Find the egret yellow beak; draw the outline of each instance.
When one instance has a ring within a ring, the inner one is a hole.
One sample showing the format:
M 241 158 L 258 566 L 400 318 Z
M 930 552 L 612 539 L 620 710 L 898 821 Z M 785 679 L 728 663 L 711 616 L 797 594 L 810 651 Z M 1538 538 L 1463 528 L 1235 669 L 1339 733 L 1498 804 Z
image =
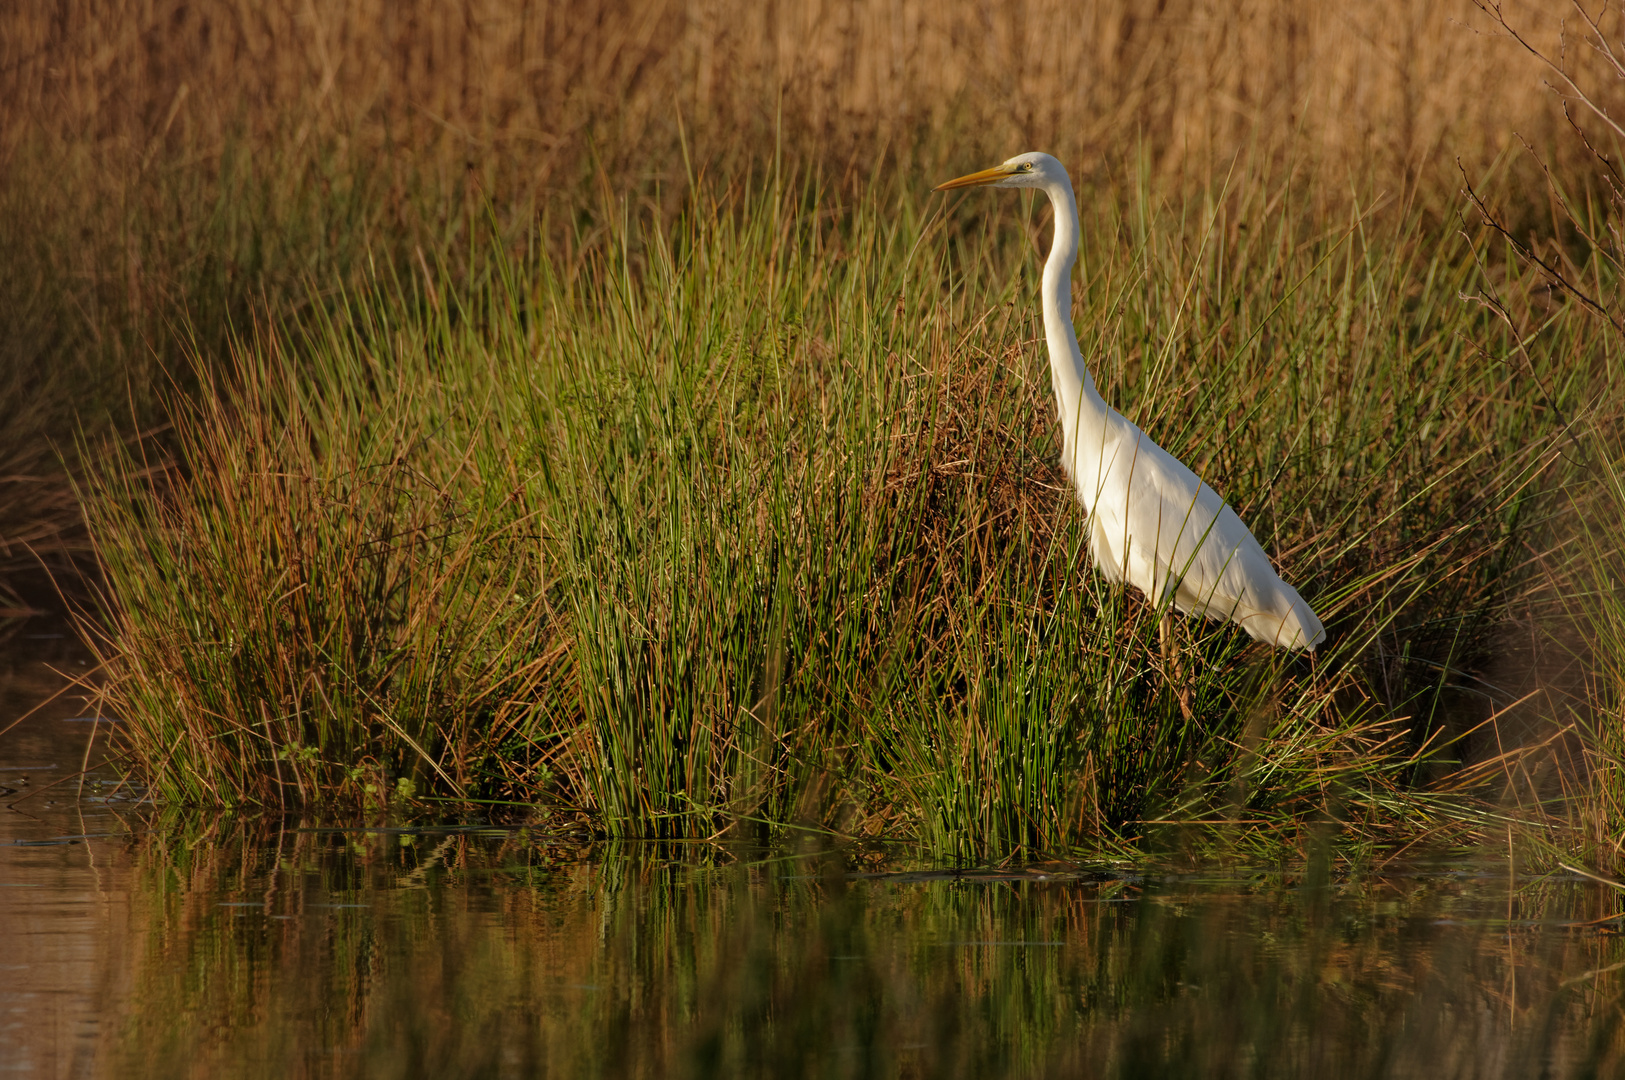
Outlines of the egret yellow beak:
M 1015 171 L 1006 165 L 1000 165 L 944 182 L 933 188 L 934 192 L 989 184 L 1008 176 Z

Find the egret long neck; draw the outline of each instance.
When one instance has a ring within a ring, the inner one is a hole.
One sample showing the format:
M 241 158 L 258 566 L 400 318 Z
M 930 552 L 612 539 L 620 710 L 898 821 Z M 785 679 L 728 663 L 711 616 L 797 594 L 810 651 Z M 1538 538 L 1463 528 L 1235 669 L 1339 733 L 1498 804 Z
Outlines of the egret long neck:
M 1046 188 L 1054 211 L 1054 232 L 1051 249 L 1044 268 L 1041 300 L 1054 389 L 1064 436 L 1064 463 L 1069 473 L 1076 474 L 1076 464 L 1090 448 L 1079 444 L 1080 437 L 1092 432 L 1100 439 L 1107 409 L 1083 361 L 1071 317 L 1070 280 L 1078 249 L 1080 228 L 1075 198 L 1069 182 L 1062 180 Z

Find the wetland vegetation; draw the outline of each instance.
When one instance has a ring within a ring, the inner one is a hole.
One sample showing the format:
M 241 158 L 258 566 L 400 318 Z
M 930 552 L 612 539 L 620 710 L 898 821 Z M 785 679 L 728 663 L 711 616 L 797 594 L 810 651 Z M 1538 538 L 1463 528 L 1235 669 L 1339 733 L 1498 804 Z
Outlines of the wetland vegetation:
M 0 498 L 9 607 L 45 603 L 19 568 L 44 561 L 76 605 L 127 766 L 164 804 L 204 807 L 461 807 L 620 837 L 910 839 L 945 863 L 1133 852 L 1165 823 L 1239 823 L 1244 844 L 1305 846 L 1331 822 L 1356 846 L 1474 839 L 1528 822 L 1524 843 L 1611 865 L 1624 824 L 1621 362 L 1610 128 L 1581 109 L 1571 130 L 1532 61 L 1476 7 L 1388 5 L 1356 27 L 1262 3 L 1223 21 L 1195 0 L 1157 14 L 1126 1 L 1085 12 L 1035 1 L 989 23 L 905 5 L 887 30 L 860 4 L 850 24 L 777 10 L 718 18 L 678 5 L 550 7 L 463 21 L 437 11 L 64 4 L 57 19 L 4 16 L 0 301 L 9 311 Z M 929 197 L 933 182 L 1039 147 L 1073 167 L 1084 221 L 1073 321 L 1103 394 L 1229 498 L 1331 632 L 1313 660 L 1274 653 L 1215 623 L 1180 622 L 1177 665 L 1164 661 L 1155 612 L 1088 569 L 1080 512 L 1065 489 L 1035 303 L 1044 208 L 1029 201 Z M 1553 56 L 1556 26 L 1541 12 L 1508 9 L 1508 20 Z M 1571 70 L 1589 88 L 1606 72 L 1603 52 Z M 1173 678 L 1188 679 L 1195 719 L 1182 716 Z

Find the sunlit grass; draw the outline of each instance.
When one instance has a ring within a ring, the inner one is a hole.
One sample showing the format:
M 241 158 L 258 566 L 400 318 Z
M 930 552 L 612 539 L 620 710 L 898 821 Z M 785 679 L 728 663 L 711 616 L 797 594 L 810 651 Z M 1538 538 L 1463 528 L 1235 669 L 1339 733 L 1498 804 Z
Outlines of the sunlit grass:
M 1081 517 L 1058 469 L 1053 405 L 1033 300 L 1042 227 L 1029 204 L 920 202 L 924 185 L 885 184 L 851 203 L 775 174 L 728 194 L 699 189 L 674 226 L 626 213 L 607 231 L 576 236 L 570 259 L 478 241 L 455 276 L 428 256 L 409 279 L 379 274 L 238 337 L 229 365 L 200 356 L 203 392 L 172 405 L 178 462 L 113 450 L 84 493 L 102 563 L 107 709 L 124 718 L 133 754 L 166 800 L 231 804 L 442 796 L 552 805 L 585 813 L 612 835 L 696 836 L 768 825 L 919 838 L 943 857 L 964 860 L 1063 852 L 1080 843 L 1127 841 L 1163 819 L 1278 821 L 1325 813 L 1371 828 L 1404 828 L 1403 800 L 1454 767 L 1456 738 L 1490 709 L 1466 675 L 1530 575 L 1529 553 L 1549 544 L 1561 428 L 1545 406 L 1595 391 L 1589 374 L 1562 361 L 1587 345 L 1587 325 L 1553 317 L 1535 381 L 1502 363 L 1502 325 L 1464 299 L 1479 272 L 1461 237 L 1411 218 L 1309 221 L 1282 197 L 1285 183 L 1260 164 L 1188 202 L 1164 203 L 1142 182 L 1088 189 L 1074 319 L 1104 394 L 1228 497 L 1332 631 L 1314 660 L 1268 651 L 1221 624 L 1180 620 L 1177 670 L 1164 667 L 1154 610 L 1095 576 L 1084 553 Z M 1179 681 L 1187 680 L 1196 720 L 1180 715 Z

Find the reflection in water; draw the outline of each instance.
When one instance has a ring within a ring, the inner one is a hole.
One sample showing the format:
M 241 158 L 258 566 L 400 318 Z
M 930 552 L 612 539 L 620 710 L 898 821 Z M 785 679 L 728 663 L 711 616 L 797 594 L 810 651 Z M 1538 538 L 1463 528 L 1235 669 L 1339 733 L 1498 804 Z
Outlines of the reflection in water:
M 125 893 L 132 863 L 124 850 L 129 827 L 121 814 L 140 796 L 125 789 L 110 797 L 112 772 L 104 768 L 77 775 L 105 757 L 107 725 L 83 722 L 85 699 L 60 693 L 68 681 L 56 672 L 82 670 L 85 660 L 58 625 L 31 635 L 27 622 L 3 624 L 10 638 L 0 638 L 0 1076 L 94 1076 L 95 1042 L 107 1001 L 119 999 L 129 966 L 115 959 L 129 912 Z
M 100 998 L 93 1071 L 109 1075 L 562 1076 L 999 1076 L 1004 1075 L 1487 1076 L 1578 1075 L 1617 1059 L 1617 975 L 1595 972 L 1623 958 L 1617 938 L 1589 924 L 1604 897 L 1580 883 L 1526 885 L 1509 921 L 1504 879 L 1457 872 L 1310 890 L 1234 880 L 1036 880 L 915 876 L 852 878 L 828 857 L 741 858 L 740 853 L 627 848 L 584 861 L 521 833 L 237 828 L 206 835 L 151 835 L 129 842 L 121 891 L 106 904 L 125 921 Z
M 576 850 L 542 834 L 474 827 L 333 829 L 292 822 L 216 822 L 194 814 L 177 827 L 155 827 L 93 782 L 80 797 L 19 799 L 21 788 L 13 786 L 0 821 L 0 925 L 5 929 L 0 1068 L 40 1076 L 887 1076 L 1501 1077 L 1610 1075 L 1624 1059 L 1618 1026 L 1625 948 L 1615 933 L 1616 893 L 1583 880 L 1508 880 L 1505 864 L 1393 872 L 1323 887 L 1295 886 L 1288 875 L 856 875 L 842 856 L 695 845 Z M 77 771 L 90 742 L 70 703 L 0 740 L 0 765 Z

